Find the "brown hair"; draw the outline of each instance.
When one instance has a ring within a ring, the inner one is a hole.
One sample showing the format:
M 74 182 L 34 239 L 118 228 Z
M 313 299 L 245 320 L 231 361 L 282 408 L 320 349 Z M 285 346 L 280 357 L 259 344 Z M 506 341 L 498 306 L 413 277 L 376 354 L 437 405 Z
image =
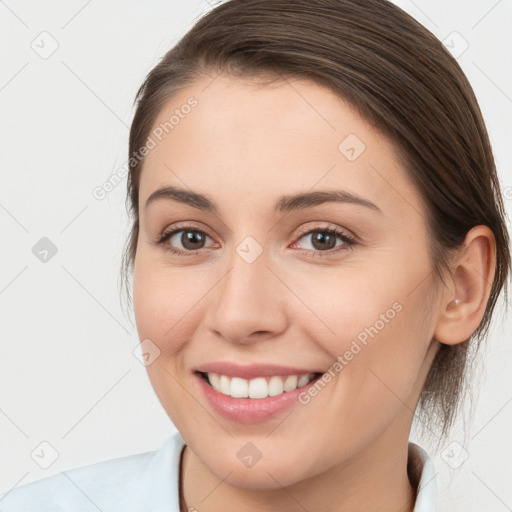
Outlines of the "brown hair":
M 462 245 L 466 234 L 474 226 L 485 224 L 493 231 L 496 242 L 496 270 L 484 316 L 478 328 L 466 342 L 454 345 L 441 345 L 426 379 L 419 403 L 420 414 L 428 425 L 441 427 L 441 438 L 446 438 L 460 406 L 470 363 L 470 346 L 474 354 L 487 334 L 494 307 L 503 286 L 507 297 L 510 253 L 503 202 L 490 143 L 482 115 L 470 84 L 456 61 L 433 34 L 403 11 L 385 0 L 231 0 L 220 5 L 202 17 L 147 75 L 136 96 L 136 109 L 129 137 L 129 156 L 144 147 L 159 112 L 172 95 L 201 78 L 223 72 L 245 77 L 290 77 L 305 78 L 327 87 L 355 107 L 363 118 L 373 123 L 395 143 L 408 173 L 424 200 L 428 214 L 426 221 L 429 234 L 429 254 L 434 275 L 443 283 L 443 271 L 448 271 L 451 258 Z M 139 229 L 138 198 L 140 177 L 144 160 L 135 160 L 130 165 L 127 199 L 134 222 L 123 255 L 123 280 L 133 270 Z

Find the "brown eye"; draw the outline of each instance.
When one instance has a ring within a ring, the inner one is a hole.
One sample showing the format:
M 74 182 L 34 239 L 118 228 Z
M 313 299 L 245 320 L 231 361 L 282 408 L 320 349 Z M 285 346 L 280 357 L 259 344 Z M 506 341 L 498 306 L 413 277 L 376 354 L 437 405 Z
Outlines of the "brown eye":
M 196 254 L 200 250 L 206 247 L 206 239 L 210 237 L 205 233 L 199 230 L 190 228 L 182 227 L 182 228 L 173 230 L 167 233 L 165 233 L 155 241 L 155 244 L 163 247 L 167 251 L 173 254 L 188 255 Z
M 179 238 L 179 240 L 185 250 L 194 250 L 203 248 L 205 241 L 206 235 L 198 231 L 182 230 L 182 234 Z M 181 233 L 179 231 L 175 234 Z
M 312 247 L 308 247 L 308 243 L 298 242 L 301 249 L 308 249 L 314 253 L 312 254 L 332 254 L 342 250 L 346 250 L 355 245 L 356 241 L 348 235 L 336 229 L 326 227 L 313 229 L 303 232 L 298 240 L 305 239 L 310 240 L 309 245 Z M 341 243 L 337 244 L 337 240 L 341 240 Z
M 311 236 L 311 240 L 313 248 L 317 250 L 328 250 L 332 249 L 336 246 L 336 242 L 337 236 L 334 234 L 324 231 L 315 231 L 307 236 Z

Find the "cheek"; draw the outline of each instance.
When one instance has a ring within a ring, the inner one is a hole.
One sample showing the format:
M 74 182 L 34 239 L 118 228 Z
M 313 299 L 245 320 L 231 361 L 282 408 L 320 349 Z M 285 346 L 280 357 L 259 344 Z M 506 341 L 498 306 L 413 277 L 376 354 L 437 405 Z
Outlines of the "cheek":
M 187 343 L 191 336 L 190 327 L 197 320 L 198 310 L 192 306 L 197 302 L 196 294 L 198 283 L 186 283 L 186 272 L 179 273 L 172 269 L 163 269 L 147 259 L 139 258 L 134 269 L 133 290 L 133 305 L 139 339 L 142 341 L 148 339 L 159 349 L 159 355 L 146 369 L 151 385 L 163 408 L 175 426 L 186 433 L 190 428 L 188 421 L 192 419 L 199 422 L 203 419 L 185 391 L 183 384 L 187 377 L 183 356 Z
M 382 308 L 374 306 L 363 315 L 359 312 L 359 321 L 355 322 L 350 316 L 352 309 L 346 311 L 346 323 L 351 325 L 350 332 L 339 331 L 335 342 L 328 342 L 324 336 L 324 347 L 332 356 L 331 373 L 335 376 L 323 386 L 319 385 L 315 396 L 303 397 L 304 409 L 300 412 L 307 418 L 307 412 L 323 411 L 317 422 L 317 430 L 322 433 L 314 442 L 317 450 L 322 453 L 322 465 L 337 464 L 341 453 L 347 459 L 381 433 L 399 416 L 403 419 L 413 415 L 415 408 L 414 390 L 419 372 L 423 362 L 424 354 L 414 329 L 413 311 L 404 304 L 403 309 L 383 309 L 385 315 L 388 310 L 388 323 L 378 317 Z M 338 452 L 331 449 L 333 445 L 341 447 Z
M 404 294 L 396 280 L 390 280 L 384 264 L 381 272 L 368 270 L 369 265 L 347 265 L 338 272 L 331 270 L 312 273 L 296 273 L 294 281 L 294 292 L 302 301 L 292 300 L 294 307 L 294 321 L 309 333 L 309 338 L 320 344 L 334 358 L 350 349 L 352 340 L 356 340 L 362 346 L 375 337 L 383 337 L 383 333 L 390 331 L 390 325 L 400 316 L 403 309 Z
M 164 354 L 174 352 L 179 349 L 180 340 L 186 340 L 190 335 L 190 327 L 197 318 L 200 300 L 208 292 L 208 287 L 201 285 L 201 280 L 197 278 L 197 274 L 193 272 L 161 267 L 141 259 L 137 264 L 134 271 L 133 290 L 133 301 L 134 311 L 138 333 L 141 340 L 147 338 L 151 339 Z
M 312 340 L 330 356 L 336 400 L 332 402 L 354 415 L 352 425 L 358 425 L 368 414 L 369 410 L 379 410 L 384 414 L 394 414 L 407 398 L 416 380 L 432 337 L 432 320 L 425 302 L 428 295 L 427 282 L 424 278 L 428 271 L 404 261 L 400 262 L 382 262 L 381 271 L 361 272 L 360 268 L 345 269 L 336 276 L 302 278 L 297 284 L 297 292 L 310 311 L 297 314 L 296 318 L 307 338 Z M 423 279 L 423 284 L 415 287 Z

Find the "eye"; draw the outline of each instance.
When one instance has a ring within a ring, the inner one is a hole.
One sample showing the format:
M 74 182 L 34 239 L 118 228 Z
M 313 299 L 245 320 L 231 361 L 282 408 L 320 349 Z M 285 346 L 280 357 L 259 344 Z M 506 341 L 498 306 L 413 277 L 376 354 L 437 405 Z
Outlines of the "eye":
M 210 238 L 205 232 L 198 229 L 193 226 L 183 226 L 178 229 L 174 229 L 161 235 L 154 241 L 155 245 L 164 247 L 163 249 L 173 254 L 184 255 L 194 255 L 206 246 L 205 245 L 206 239 Z M 184 248 L 182 249 L 178 248 L 180 244 Z
M 336 228 L 324 226 L 311 229 L 303 229 L 299 239 L 309 239 L 309 243 L 303 244 L 299 244 L 301 249 L 309 249 L 314 251 L 313 256 L 318 255 L 328 255 L 352 248 L 357 242 L 353 237 L 342 231 Z M 337 244 L 338 239 L 342 243 Z M 296 246 L 297 242 L 292 245 Z
M 310 239 L 309 243 L 299 243 L 299 249 L 302 249 L 314 256 L 328 256 L 351 248 L 357 243 L 356 239 L 341 230 L 327 226 L 322 226 L 314 228 L 308 228 L 300 230 L 299 239 Z M 202 249 L 206 248 L 205 244 L 207 239 L 212 239 L 203 231 L 198 229 L 194 226 L 181 226 L 162 234 L 153 242 L 155 245 L 160 246 L 166 251 L 172 254 L 183 256 L 190 256 L 198 254 Z M 297 247 L 297 241 L 291 247 Z

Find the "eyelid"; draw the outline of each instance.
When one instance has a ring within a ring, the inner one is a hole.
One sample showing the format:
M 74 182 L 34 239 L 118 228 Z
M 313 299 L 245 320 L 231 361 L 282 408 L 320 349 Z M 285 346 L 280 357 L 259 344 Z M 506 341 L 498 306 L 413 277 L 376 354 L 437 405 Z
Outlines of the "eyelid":
M 336 225 L 325 221 L 322 225 L 318 226 L 302 226 L 300 227 L 296 236 L 298 238 L 315 231 L 326 231 L 330 230 L 339 232 L 339 233 L 348 238 L 356 240 L 358 238 L 347 230 Z
M 178 231 L 196 231 L 204 233 L 213 239 L 214 237 L 210 234 L 209 229 L 202 225 L 198 225 L 193 221 L 182 221 L 173 224 L 172 227 L 164 229 L 161 236 L 165 236 Z

